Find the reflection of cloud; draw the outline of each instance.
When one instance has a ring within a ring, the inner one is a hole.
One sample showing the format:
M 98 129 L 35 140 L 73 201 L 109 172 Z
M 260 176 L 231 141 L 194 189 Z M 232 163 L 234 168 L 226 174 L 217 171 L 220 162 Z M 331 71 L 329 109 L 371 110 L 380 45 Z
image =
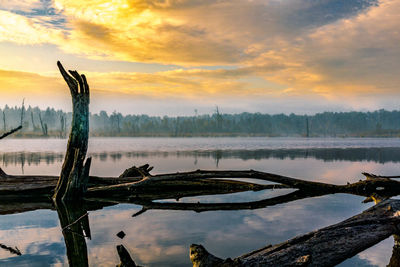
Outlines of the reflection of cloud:
M 132 218 L 132 214 L 139 210 L 139 206 L 131 205 L 121 205 L 88 212 L 92 235 L 92 239 L 87 241 L 89 256 L 89 264 L 95 266 L 105 266 L 116 265 L 119 261 L 115 246 L 122 243 L 129 251 L 135 261 L 141 265 L 150 266 L 182 266 L 190 264 L 188 253 L 190 243 L 202 243 L 211 252 L 222 257 L 234 257 L 266 245 L 270 243 L 274 244 L 304 233 L 338 222 L 355 214 L 368 207 L 361 204 L 358 197 L 342 195 L 338 196 L 328 196 L 297 201 L 259 210 L 211 212 L 199 213 L 184 211 L 163 211 L 151 210 L 146 212 L 138 217 Z M 54 244 L 63 244 L 61 231 L 58 227 L 41 225 L 39 213 L 34 212 L 2 217 L 15 219 L 24 222 L 32 219 L 40 226 L 30 227 L 24 226 L 8 230 L 0 230 L 0 240 L 8 240 L 9 245 L 17 245 L 26 254 L 43 258 L 49 255 L 58 260 L 61 267 L 66 265 L 65 250 Z M 115 235 L 121 230 L 125 231 L 126 237 L 122 240 Z M 18 259 L 4 255 L 11 264 Z M 40 262 L 39 258 L 31 258 L 36 262 Z M 389 244 L 387 250 L 390 250 L 392 244 Z
M 26 261 L 29 261 L 30 256 L 36 257 L 36 259 L 30 261 L 37 263 L 43 261 L 47 256 L 52 255 L 53 261 L 64 257 L 62 250 L 59 256 L 59 251 L 55 251 L 54 244 L 59 244 L 60 247 L 64 247 L 64 244 L 60 228 L 58 226 L 48 228 L 38 226 L 40 227 L 26 228 L 15 228 L 7 230 L 0 230 L 0 239 L 6 244 L 13 247 L 16 246 L 20 250 Z M 3 259 L 6 263 L 10 257 L 16 257 L 7 252 L 9 251 L 0 250 L 0 265 Z M 14 260 L 20 260 L 18 255 Z
M 392 254 L 392 250 L 391 247 L 393 246 L 394 242 L 392 235 L 391 237 L 364 251 L 358 254 L 358 257 L 362 259 L 366 260 L 371 264 L 375 266 L 383 267 L 387 265 Z

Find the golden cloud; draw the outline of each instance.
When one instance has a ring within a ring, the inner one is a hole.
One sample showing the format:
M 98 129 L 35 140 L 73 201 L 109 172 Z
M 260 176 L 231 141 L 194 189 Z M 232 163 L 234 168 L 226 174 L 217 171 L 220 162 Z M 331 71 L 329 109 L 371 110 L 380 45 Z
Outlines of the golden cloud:
M 7 11 L 0 11 L 0 41 L 9 41 L 21 44 L 36 45 L 46 43 L 54 44 L 64 51 L 97 60 L 115 60 L 135 62 L 150 62 L 162 64 L 174 64 L 185 67 L 197 66 L 189 69 L 178 67 L 171 71 L 151 73 L 91 73 L 94 78 L 93 87 L 102 92 L 150 96 L 154 98 L 174 96 L 193 98 L 231 94 L 237 97 L 268 95 L 318 95 L 333 99 L 348 95 L 395 93 L 400 80 L 396 70 L 400 68 L 399 55 L 400 2 L 392 0 L 381 0 L 378 5 L 331 23 L 309 27 L 288 26 L 284 23 L 292 9 L 299 9 L 299 0 L 293 7 L 282 10 L 271 2 L 259 1 L 194 1 L 178 0 L 162 1 L 140 0 L 131 1 L 123 0 L 91 0 L 87 1 L 67 0 L 53 0 L 53 5 L 66 20 L 65 28 L 54 27 L 44 18 L 27 17 Z M 203 65 L 222 65 L 231 65 L 231 68 L 205 69 Z M 256 76 L 260 81 L 251 81 Z M 3 81 L 3 85 L 12 86 Z
M 0 41 L 7 41 L 25 45 L 30 45 L 46 43 L 50 43 L 59 41 L 62 36 L 60 30 L 48 28 L 40 24 L 39 20 L 35 19 L 31 19 L 8 11 L 4 11 L 0 10 Z
M 102 73 L 81 71 L 88 77 L 88 81 L 92 89 L 92 94 L 110 95 L 121 94 L 129 95 L 139 97 L 149 97 L 157 99 L 170 98 L 206 98 L 210 97 L 221 98 L 225 98 L 230 95 L 237 97 L 243 97 L 261 95 L 277 95 L 280 93 L 272 88 L 261 88 L 257 85 L 244 79 L 246 71 L 234 71 L 234 74 L 228 72 L 219 70 L 204 70 L 198 69 L 184 70 L 180 69 L 173 71 L 168 71 L 152 73 L 132 73 L 120 72 Z M 0 70 L 0 88 L 3 88 L 2 92 L 3 98 L 8 98 L 15 97 L 15 94 L 34 99 L 46 97 L 47 98 L 62 96 L 68 99 L 68 90 L 62 78 L 59 74 L 54 73 L 50 76 L 26 72 Z

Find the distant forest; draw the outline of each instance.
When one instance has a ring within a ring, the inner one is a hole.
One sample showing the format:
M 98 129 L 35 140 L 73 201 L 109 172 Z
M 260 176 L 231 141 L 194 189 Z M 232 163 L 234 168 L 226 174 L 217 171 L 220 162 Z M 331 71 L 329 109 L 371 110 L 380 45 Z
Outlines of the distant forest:
M 392 111 L 380 110 L 372 112 L 324 112 L 313 115 L 277 114 L 273 115 L 257 113 L 221 114 L 217 107 L 213 114 L 189 116 L 167 117 L 169 116 L 128 115 L 124 116 L 120 113 L 114 112 L 110 114 L 104 111 L 90 115 L 90 136 L 158 136 L 179 137 L 202 136 L 269 136 L 274 137 L 297 136 L 310 137 L 383 136 L 400 136 L 400 111 Z M 39 137 L 43 136 L 54 137 L 66 137 L 71 123 L 72 114 L 50 108 L 42 110 L 37 107 L 22 108 L 24 113 L 23 122 L 23 129 L 17 133 L 15 137 Z M 5 107 L 0 112 L 0 132 L 9 130 L 20 124 L 22 107 Z

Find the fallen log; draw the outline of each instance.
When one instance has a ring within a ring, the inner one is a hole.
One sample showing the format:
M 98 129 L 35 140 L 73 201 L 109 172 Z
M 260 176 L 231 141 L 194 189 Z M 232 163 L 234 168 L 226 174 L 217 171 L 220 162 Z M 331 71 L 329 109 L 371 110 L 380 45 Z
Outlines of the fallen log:
M 179 182 L 166 179 L 155 183 L 150 184 L 140 189 L 140 197 L 148 199 L 179 198 L 188 196 L 199 195 L 223 194 L 246 191 L 257 191 L 267 189 L 287 188 L 287 186 L 281 185 L 263 185 L 241 181 L 214 179 L 204 179 L 184 180 Z M 58 179 L 58 176 L 19 176 L 9 175 L 2 171 L 3 174 L 0 179 L 0 197 L 3 198 L 28 198 L 46 196 L 51 196 Z M 135 192 L 129 189 L 132 182 L 138 182 L 143 179 L 140 177 L 104 177 L 90 176 L 88 182 L 89 189 L 85 196 L 87 198 L 92 198 L 98 196 L 113 198 L 117 200 L 129 199 L 131 197 L 138 197 L 138 190 Z M 109 186 L 116 184 L 123 184 L 123 186 L 114 188 Z M 94 190 L 97 188 L 104 188 L 104 190 Z M 160 192 L 160 188 L 165 189 Z M 170 174 L 165 175 L 170 177 Z
M 235 171 L 214 171 L 196 170 L 198 171 L 152 175 L 146 173 L 144 177 L 102 177 L 90 176 L 88 182 L 88 189 L 84 195 L 85 199 L 99 199 L 110 201 L 131 202 L 132 199 L 144 199 L 150 200 L 174 198 L 175 199 L 188 196 L 223 194 L 247 191 L 257 191 L 267 189 L 289 188 L 298 189 L 308 195 L 316 195 L 340 193 L 354 194 L 370 198 L 379 195 L 379 199 L 385 199 L 400 193 L 400 182 L 387 178 L 382 178 L 367 176 L 367 179 L 355 183 L 344 185 L 337 185 L 303 180 L 274 174 L 251 170 Z M 17 176 L 9 175 L 0 170 L 1 181 L 0 188 L 0 197 L 6 196 L 10 199 L 13 195 L 19 197 L 47 196 L 52 194 L 54 186 L 57 180 L 57 176 Z M 243 181 L 243 179 L 252 179 L 271 182 L 274 184 L 259 184 Z M 242 181 L 231 180 L 230 179 L 239 177 Z M 151 206 L 148 202 L 145 206 Z
M 317 230 L 294 238 L 279 244 L 262 248 L 238 257 L 234 259 L 228 259 L 224 260 L 209 253 L 203 246 L 194 244 L 190 248 L 190 258 L 194 267 L 209 266 L 215 266 L 219 267 L 226 266 L 333 266 L 347 259 L 389 237 L 390 235 L 398 233 L 400 225 L 400 200 L 386 200 L 381 202 L 360 214 L 352 217 L 340 223 Z

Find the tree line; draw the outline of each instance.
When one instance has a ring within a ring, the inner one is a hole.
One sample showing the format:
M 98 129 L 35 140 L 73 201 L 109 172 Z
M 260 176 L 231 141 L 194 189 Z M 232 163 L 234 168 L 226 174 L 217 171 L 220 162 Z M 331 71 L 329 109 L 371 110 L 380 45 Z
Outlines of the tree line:
M 373 136 L 400 136 L 400 110 L 388 111 L 383 109 L 372 112 L 325 112 L 312 115 L 280 114 L 273 115 L 257 113 L 223 114 L 217 109 L 211 114 L 196 115 L 190 116 L 178 116 L 174 117 L 166 116 L 132 115 L 123 115 L 115 111 L 109 114 L 105 111 L 90 115 L 90 136 L 168 136 L 173 137 L 196 136 L 286 136 L 320 137 Z M 20 124 L 22 108 L 24 116 L 22 123 L 23 129 L 16 136 L 32 137 L 37 136 L 51 136 L 66 137 L 72 120 L 72 113 L 52 108 L 42 109 L 35 107 L 10 107 L 6 106 L 0 110 L 0 129 L 4 132 Z

